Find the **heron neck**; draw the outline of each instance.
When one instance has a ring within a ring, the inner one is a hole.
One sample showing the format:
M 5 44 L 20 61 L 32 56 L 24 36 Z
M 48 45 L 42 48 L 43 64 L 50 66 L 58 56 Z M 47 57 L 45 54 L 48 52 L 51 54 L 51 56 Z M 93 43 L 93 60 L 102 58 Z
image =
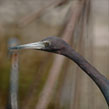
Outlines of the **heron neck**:
M 90 64 L 89 63 L 88 61 L 76 52 L 70 47 L 68 47 L 65 51 L 64 53 L 63 51 L 63 55 L 69 58 L 77 64 L 88 76 L 89 74 L 89 76 L 96 84 L 100 89 L 104 96 L 107 102 L 107 103 L 109 107 L 109 80 L 106 79 L 104 75 L 103 77 L 102 73 L 101 75 L 98 70 Z

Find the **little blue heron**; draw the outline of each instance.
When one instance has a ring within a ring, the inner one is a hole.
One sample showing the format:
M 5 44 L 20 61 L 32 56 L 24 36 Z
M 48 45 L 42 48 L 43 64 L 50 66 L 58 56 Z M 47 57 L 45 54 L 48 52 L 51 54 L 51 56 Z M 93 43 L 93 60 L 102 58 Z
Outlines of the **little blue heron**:
M 109 80 L 104 76 L 100 73 L 99 72 L 95 67 L 91 65 L 88 61 L 79 54 L 73 50 L 71 46 L 66 43 L 65 41 L 58 37 L 49 37 L 43 40 L 38 42 L 32 43 L 21 45 L 16 46 L 11 48 L 12 49 L 32 49 L 46 51 L 55 53 L 66 56 L 67 57 L 73 61 L 88 75 L 89 75 L 90 78 L 94 81 L 101 91 L 104 96 L 106 101 L 109 107 Z

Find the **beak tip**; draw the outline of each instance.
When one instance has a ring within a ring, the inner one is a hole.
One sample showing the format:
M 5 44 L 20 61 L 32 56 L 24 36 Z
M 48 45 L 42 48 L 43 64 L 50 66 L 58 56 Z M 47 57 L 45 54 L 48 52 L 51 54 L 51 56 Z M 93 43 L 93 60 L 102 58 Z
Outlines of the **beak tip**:
M 9 50 L 14 50 L 21 49 L 17 46 L 13 47 L 10 47 Z

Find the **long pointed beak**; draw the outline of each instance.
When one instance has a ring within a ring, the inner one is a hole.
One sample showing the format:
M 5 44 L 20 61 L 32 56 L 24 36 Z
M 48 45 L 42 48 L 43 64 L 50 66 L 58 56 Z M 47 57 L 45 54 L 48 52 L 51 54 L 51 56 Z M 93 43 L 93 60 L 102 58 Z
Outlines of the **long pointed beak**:
M 43 42 L 39 41 L 41 42 L 32 43 L 21 45 L 16 46 L 14 47 L 9 48 L 11 49 L 43 49 L 45 47 Z

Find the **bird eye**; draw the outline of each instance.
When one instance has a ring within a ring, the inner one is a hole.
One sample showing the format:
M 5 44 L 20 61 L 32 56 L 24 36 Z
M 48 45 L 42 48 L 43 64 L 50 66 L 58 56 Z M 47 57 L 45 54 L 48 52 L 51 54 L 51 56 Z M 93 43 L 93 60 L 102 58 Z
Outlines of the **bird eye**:
M 45 47 L 49 47 L 49 42 L 46 42 L 44 43 Z

